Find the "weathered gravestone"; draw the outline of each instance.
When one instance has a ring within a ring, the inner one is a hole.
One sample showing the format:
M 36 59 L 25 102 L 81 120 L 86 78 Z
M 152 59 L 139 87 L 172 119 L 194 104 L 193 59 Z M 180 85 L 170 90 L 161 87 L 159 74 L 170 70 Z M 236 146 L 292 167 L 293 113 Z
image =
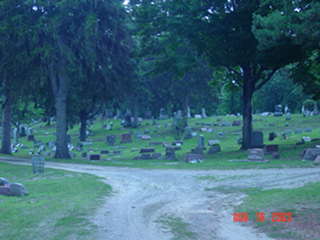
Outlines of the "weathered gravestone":
M 240 120 L 236 120 L 232 122 L 232 126 L 241 126 L 241 121 Z
M 26 131 L 26 130 L 25 126 L 20 126 L 19 133 L 20 137 L 26 137 L 27 136 Z
M 320 164 L 320 155 L 318 155 L 314 161 L 315 164 Z
M 124 143 L 131 143 L 132 141 L 132 137 L 130 133 L 125 133 L 127 134 L 122 134 L 121 137 L 121 141 L 119 142 Z
M 205 108 L 202 108 L 201 110 L 201 114 L 202 118 L 207 118 L 207 116 Z
M 175 148 L 173 147 L 168 146 L 167 148 L 166 146 L 165 153 L 165 159 L 168 160 L 176 160 L 175 152 Z
M 279 152 L 279 145 L 275 144 L 271 144 L 273 145 L 265 145 L 264 148 L 265 154 L 271 154 L 275 152 Z
M 0 177 L 0 186 L 3 186 L 9 184 L 9 181 L 5 178 Z
M 149 135 L 142 135 L 139 137 L 143 140 L 151 140 L 151 136 Z
M 254 149 L 249 149 L 248 152 L 248 160 L 251 161 L 263 161 L 264 159 L 264 150 L 259 148 L 252 148 Z
M 36 174 L 41 173 L 39 174 L 44 173 L 44 167 L 45 161 L 44 157 L 40 156 L 33 156 L 32 159 L 32 165 L 33 173 Z
M 111 146 L 115 145 L 116 141 L 116 136 L 114 135 L 110 135 L 106 137 L 106 141 L 109 146 Z
M 13 144 L 17 144 L 18 142 L 18 129 L 17 128 L 13 128 L 12 132 L 13 140 Z
M 100 160 L 101 158 L 100 154 L 90 154 L 89 156 L 89 160 L 96 161 Z
M 187 117 L 189 118 L 193 117 L 191 115 L 191 111 L 189 105 L 187 108 Z
M 272 155 L 273 159 L 279 159 L 280 157 L 280 153 L 278 152 L 273 152 Z
M 141 150 L 140 148 L 140 153 L 154 153 L 155 151 L 155 149 L 153 148 L 142 148 Z
M 186 127 L 184 130 L 184 137 L 182 138 L 187 139 L 191 139 L 193 137 L 192 134 L 192 129 L 190 127 Z
M 205 141 L 204 136 L 200 135 L 198 139 L 198 143 L 196 148 L 191 150 L 191 153 L 196 154 L 203 154 L 203 152 L 205 149 Z
M 216 153 L 221 152 L 221 146 L 218 144 L 214 144 L 216 145 L 211 145 L 208 151 L 208 154 L 215 154 Z
M 203 159 L 203 155 L 201 154 L 197 154 L 190 153 L 186 154 L 185 158 L 185 162 L 190 163 L 200 163 Z
M 100 154 L 105 155 L 111 153 L 107 150 L 102 150 L 101 149 Z
M 262 148 L 264 147 L 263 138 L 263 133 L 259 131 L 253 131 L 252 133 L 251 144 L 251 148 Z
M 220 141 L 218 140 L 208 140 L 208 145 L 211 146 L 215 145 L 220 143 Z
M 279 117 L 283 115 L 282 105 L 276 105 L 275 108 L 274 116 L 277 117 Z
M 314 161 L 319 155 L 320 157 L 320 148 L 306 148 L 308 149 L 304 150 L 303 156 L 303 160 Z
M 28 141 L 35 141 L 35 139 L 34 135 L 28 135 L 27 138 Z
M 11 183 L 10 185 L 9 183 L 9 188 L 12 195 L 13 196 L 23 196 L 28 194 L 28 192 L 24 186 L 25 185 L 23 185 L 19 183 Z
M 166 109 L 162 108 L 160 110 L 159 118 L 160 120 L 164 120 L 168 118 L 168 116 L 165 112 L 165 110 Z
M 24 186 L 22 184 L 18 183 L 10 183 L 3 186 L 0 186 L 0 195 L 9 196 L 23 196 L 28 194 L 28 192 Z

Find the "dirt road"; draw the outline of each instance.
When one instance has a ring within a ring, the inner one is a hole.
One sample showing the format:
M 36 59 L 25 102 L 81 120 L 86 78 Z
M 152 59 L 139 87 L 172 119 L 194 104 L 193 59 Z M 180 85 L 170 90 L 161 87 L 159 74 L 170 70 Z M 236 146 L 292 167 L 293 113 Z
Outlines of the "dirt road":
M 306 183 L 320 181 L 320 169 L 285 169 L 247 170 L 219 170 L 201 171 L 179 170 L 149 170 L 126 168 L 102 167 L 87 165 L 48 163 L 47 167 L 92 174 L 103 177 L 105 182 L 111 185 L 114 191 L 113 195 L 107 198 L 104 206 L 99 209 L 93 220 L 98 226 L 98 231 L 95 239 L 100 240 L 169 240 L 173 237 L 171 232 L 164 230 L 159 220 L 162 216 L 168 215 L 181 218 L 185 222 L 190 224 L 188 230 L 195 233 L 194 237 L 185 239 L 214 240 L 248 240 L 265 240 L 270 239 L 263 234 L 258 233 L 253 229 L 234 223 L 232 217 L 233 207 L 241 203 L 244 195 L 237 193 L 224 194 L 218 191 L 206 191 L 205 188 L 224 187 L 259 187 L 267 189 L 274 188 L 292 188 L 302 186 Z M 214 180 L 200 180 L 201 176 L 209 176 L 214 176 Z

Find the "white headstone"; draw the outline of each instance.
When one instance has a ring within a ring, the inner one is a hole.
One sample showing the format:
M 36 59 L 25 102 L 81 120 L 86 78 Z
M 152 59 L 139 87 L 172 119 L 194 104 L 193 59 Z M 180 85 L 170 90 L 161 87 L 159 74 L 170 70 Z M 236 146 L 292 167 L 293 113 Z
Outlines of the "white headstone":
M 201 110 L 201 114 L 202 118 L 207 118 L 207 116 L 205 108 L 202 108 Z

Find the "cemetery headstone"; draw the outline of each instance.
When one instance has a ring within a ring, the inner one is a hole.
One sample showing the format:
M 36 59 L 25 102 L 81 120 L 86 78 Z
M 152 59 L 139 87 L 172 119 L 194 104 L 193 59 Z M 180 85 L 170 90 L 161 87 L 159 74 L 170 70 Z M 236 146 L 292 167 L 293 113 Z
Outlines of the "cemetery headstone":
M 151 138 L 151 136 L 149 135 L 143 135 L 139 137 L 143 140 L 150 140 Z
M 36 174 L 40 174 L 44 173 L 44 167 L 45 161 L 44 157 L 40 156 L 33 156 L 32 159 L 32 165 L 33 173 Z
M 153 148 L 142 148 L 141 150 L 140 148 L 140 153 L 154 153 L 155 151 L 155 149 Z
M 164 120 L 168 118 L 168 116 L 165 112 L 165 110 L 166 109 L 162 108 L 160 110 L 159 118 L 160 120 Z
M 279 117 L 283 115 L 283 112 L 282 105 L 276 105 L 275 108 L 274 116 L 277 117 Z
M 192 129 L 190 127 L 186 127 L 184 130 L 184 139 L 191 139 L 193 137 L 192 134 Z
M 211 145 L 208 151 L 208 154 L 214 154 L 220 152 L 221 152 L 221 146 L 218 144 L 213 144 L 215 145 Z
M 10 191 L 13 196 L 23 196 L 28 194 L 28 192 L 24 186 L 25 185 L 23 185 L 19 183 L 12 183 L 10 184 L 9 185 Z
M 109 135 L 106 137 L 106 141 L 109 146 L 114 146 L 116 142 L 116 136 L 114 135 Z
M 0 186 L 3 186 L 9 184 L 9 181 L 5 178 L 0 177 Z
M 211 146 L 215 145 L 220 143 L 220 141 L 218 140 L 208 140 L 208 145 Z
M 302 139 L 303 142 L 311 142 L 311 137 L 305 136 L 303 136 Z
M 201 154 L 197 154 L 189 153 L 187 154 L 186 154 L 185 158 L 185 162 L 190 163 L 198 163 L 202 161 L 203 159 L 203 155 Z
M 191 115 L 191 111 L 189 105 L 187 108 L 187 117 L 189 118 L 193 117 Z
M 131 143 L 132 141 L 132 137 L 130 133 L 125 133 L 127 134 L 122 134 L 121 137 L 121 141 L 119 141 L 123 144 L 126 143 Z
M 319 155 L 320 157 L 320 148 L 306 148 L 308 149 L 304 150 L 303 156 L 303 160 L 314 161 Z
M 152 159 L 161 159 L 162 155 L 161 153 L 152 153 Z
M 236 120 L 232 122 L 232 126 L 241 126 L 241 121 L 240 120 Z
M 252 148 L 254 149 L 249 149 L 248 152 L 248 160 L 251 161 L 263 161 L 264 159 L 264 150 L 259 148 Z
M 207 116 L 205 108 L 202 108 L 201 111 L 201 117 L 203 118 L 207 118 Z
M 275 152 L 279 152 L 279 145 L 275 144 L 271 144 L 273 145 L 265 145 L 264 150 L 265 150 L 265 154 L 271 154 Z
M 143 153 L 137 158 L 135 159 L 147 160 L 151 160 L 152 158 L 152 154 L 148 153 Z
M 27 140 L 30 141 L 35 141 L 35 139 L 34 135 L 28 135 Z
M 100 154 L 90 154 L 89 156 L 89 160 L 93 161 L 97 161 L 101 159 L 101 158 Z
M 314 161 L 315 164 L 320 164 L 320 155 L 318 155 Z
M 251 147 L 254 148 L 263 148 L 264 145 L 263 140 L 263 133 L 260 131 L 254 131 L 252 132 Z
M 26 137 L 27 136 L 26 131 L 26 130 L 25 126 L 20 126 L 19 133 L 20 137 Z
M 272 154 L 272 158 L 275 159 L 279 159 L 280 157 L 280 153 L 278 152 L 273 152 Z
M 165 152 L 165 159 L 168 160 L 176 160 L 175 151 L 174 147 L 168 147 L 170 146 L 166 147 Z
M 17 144 L 18 142 L 18 129 L 17 128 L 13 128 L 13 144 Z
M 187 126 L 187 118 L 183 116 L 182 117 L 182 112 L 180 109 L 175 115 L 173 119 L 173 124 L 172 126 L 175 136 L 176 139 L 181 139 L 183 136 L 185 129 Z

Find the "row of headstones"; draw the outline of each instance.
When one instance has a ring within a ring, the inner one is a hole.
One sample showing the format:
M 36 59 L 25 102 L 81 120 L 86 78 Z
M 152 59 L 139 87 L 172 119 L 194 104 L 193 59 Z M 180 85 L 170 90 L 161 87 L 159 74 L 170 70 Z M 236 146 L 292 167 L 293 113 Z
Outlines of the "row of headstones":
M 194 117 L 195 118 L 197 119 L 206 118 L 208 117 L 206 112 L 205 108 L 202 108 L 200 114 L 195 114 Z M 171 117 L 165 112 L 164 108 L 161 108 L 160 110 L 159 119 L 162 120 L 168 119 Z M 181 110 L 177 110 L 179 111 L 173 113 L 173 117 L 182 116 L 182 112 Z M 188 118 L 192 118 L 191 110 L 189 106 L 187 109 L 187 116 Z
M 253 148 L 248 150 L 248 160 L 251 161 L 264 161 L 265 159 L 265 155 L 267 154 L 271 154 L 274 159 L 278 159 L 280 158 L 279 149 L 279 145 L 266 145 L 262 148 Z M 319 164 L 320 162 L 320 146 L 316 145 L 315 147 L 305 149 L 302 154 L 303 160 L 308 161 L 312 161 L 315 163 Z
M 269 141 L 273 141 L 275 139 L 280 136 L 285 140 L 290 136 L 293 134 L 311 133 L 313 130 L 310 128 L 306 128 L 304 129 L 288 130 L 284 131 L 279 134 L 278 134 L 274 132 L 270 132 L 268 138 Z M 302 140 L 306 141 L 304 142 L 310 142 L 308 141 L 309 137 L 305 136 L 307 137 L 303 137 Z

